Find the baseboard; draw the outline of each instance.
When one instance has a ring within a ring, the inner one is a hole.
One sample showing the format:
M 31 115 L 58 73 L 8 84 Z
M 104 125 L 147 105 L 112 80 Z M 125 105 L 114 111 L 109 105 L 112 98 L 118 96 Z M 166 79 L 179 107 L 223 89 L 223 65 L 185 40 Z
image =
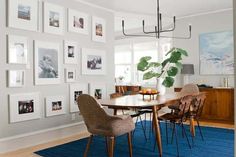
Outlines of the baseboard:
M 25 134 L 4 138 L 0 139 L 0 153 L 6 153 L 12 151 L 37 145 L 48 142 L 57 140 L 71 136 L 78 134 L 85 131 L 87 129 L 86 128 L 83 121 L 77 123 L 69 124 L 52 128 L 42 130 Z

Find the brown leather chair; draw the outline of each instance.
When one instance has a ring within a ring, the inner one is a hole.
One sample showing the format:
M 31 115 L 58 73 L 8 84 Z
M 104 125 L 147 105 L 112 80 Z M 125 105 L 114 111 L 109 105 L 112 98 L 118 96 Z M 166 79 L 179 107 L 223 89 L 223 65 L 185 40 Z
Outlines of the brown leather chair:
M 131 117 L 126 115 L 112 116 L 108 115 L 99 103 L 92 96 L 85 94 L 83 94 L 78 97 L 77 101 L 80 112 L 84 119 L 85 124 L 87 127 L 88 132 L 91 134 L 89 139 L 87 145 L 86 149 L 84 153 L 84 157 L 86 157 L 93 137 L 93 135 L 98 135 L 105 136 L 107 142 L 105 143 L 110 146 L 108 146 L 108 153 L 109 157 L 113 157 L 115 138 L 117 136 L 124 135 L 122 134 L 127 134 L 128 138 L 129 150 L 129 156 L 132 157 L 131 133 L 134 129 L 135 127 L 133 121 Z

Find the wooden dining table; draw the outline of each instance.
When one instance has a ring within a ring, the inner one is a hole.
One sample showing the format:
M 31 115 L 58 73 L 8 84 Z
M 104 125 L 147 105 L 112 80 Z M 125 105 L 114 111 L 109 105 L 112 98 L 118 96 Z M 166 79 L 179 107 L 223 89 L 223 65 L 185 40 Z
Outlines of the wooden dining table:
M 173 93 L 169 94 L 161 95 L 156 95 L 155 99 L 154 100 L 150 99 L 143 99 L 142 95 L 130 95 L 116 98 L 108 99 L 101 99 L 97 101 L 103 106 L 107 106 L 109 108 L 114 110 L 114 114 L 116 115 L 117 114 L 117 110 L 122 109 L 132 108 L 133 109 L 152 109 L 153 113 L 153 128 L 154 126 L 156 140 L 159 152 L 158 156 L 162 157 L 162 147 L 160 127 L 158 121 L 158 110 L 162 109 L 161 108 L 172 104 L 179 100 L 180 98 L 177 93 Z

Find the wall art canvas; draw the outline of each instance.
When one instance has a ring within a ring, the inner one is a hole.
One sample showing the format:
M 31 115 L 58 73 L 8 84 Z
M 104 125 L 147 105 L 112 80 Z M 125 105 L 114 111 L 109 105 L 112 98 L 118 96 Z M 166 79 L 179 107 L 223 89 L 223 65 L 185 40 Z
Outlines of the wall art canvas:
M 77 11 L 72 9 L 68 9 L 68 31 L 70 32 L 74 32 L 84 34 L 88 34 L 88 15 L 84 13 L 80 12 Z
M 46 97 L 46 117 L 54 116 L 57 115 L 61 115 L 66 113 L 65 106 L 65 97 L 63 96 L 50 96 Z
M 36 85 L 51 84 L 58 84 L 61 82 L 60 71 L 60 60 L 59 56 L 60 52 L 60 47 L 58 43 L 43 42 L 39 41 L 35 41 L 35 65 L 35 83 Z
M 38 29 L 38 0 L 8 0 L 8 25 L 9 27 L 21 29 L 33 31 L 37 31 Z
M 79 52 L 80 50 L 78 46 L 77 42 L 69 41 L 64 41 L 64 63 L 67 64 L 78 64 Z
M 87 75 L 105 75 L 106 73 L 106 52 L 102 50 L 90 49 L 82 49 L 82 74 Z
M 106 42 L 106 23 L 105 19 L 97 17 L 93 16 L 95 17 L 92 17 L 92 40 L 98 42 Z
M 82 94 L 88 94 L 88 84 L 84 83 L 79 83 L 75 84 L 71 84 L 70 87 L 70 112 L 78 112 L 79 110 L 77 102 L 77 98 Z
M 39 93 L 24 93 L 20 94 L 13 94 L 9 95 L 10 107 L 10 123 L 18 122 L 35 119 L 39 119 L 40 118 L 40 114 L 39 97 Z
M 65 71 L 65 79 L 67 83 L 70 82 L 75 82 L 76 80 L 76 69 L 74 68 L 66 68 Z
M 89 86 L 89 91 L 90 95 L 97 99 L 105 99 L 106 97 L 106 87 L 105 83 L 90 83 Z
M 11 35 L 8 35 L 8 63 L 11 64 L 27 64 L 28 48 L 28 39 L 27 37 Z
M 58 5 L 53 4 L 45 2 L 44 3 L 44 32 L 49 33 L 61 35 L 64 33 L 64 15 L 65 13 L 64 8 Z
M 8 73 L 8 87 L 23 87 L 25 83 L 25 71 L 23 70 L 9 70 Z
M 231 31 L 224 31 L 222 32 L 218 32 L 202 34 L 200 36 L 200 42 L 199 40 L 200 46 L 200 74 L 205 75 L 211 74 L 214 75 L 229 75 L 234 74 L 234 49 L 233 36 L 233 32 Z

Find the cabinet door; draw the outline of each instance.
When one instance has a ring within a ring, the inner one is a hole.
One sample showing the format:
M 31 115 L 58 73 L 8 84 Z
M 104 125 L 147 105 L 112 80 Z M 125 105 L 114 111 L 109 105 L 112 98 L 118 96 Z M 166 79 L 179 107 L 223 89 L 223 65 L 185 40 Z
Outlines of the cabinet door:
M 214 90 L 209 90 L 205 91 L 205 90 L 202 92 L 206 92 L 206 98 L 202 114 L 201 118 L 204 119 L 215 119 L 215 118 L 217 114 L 217 109 L 216 105 L 217 107 L 216 91 Z

